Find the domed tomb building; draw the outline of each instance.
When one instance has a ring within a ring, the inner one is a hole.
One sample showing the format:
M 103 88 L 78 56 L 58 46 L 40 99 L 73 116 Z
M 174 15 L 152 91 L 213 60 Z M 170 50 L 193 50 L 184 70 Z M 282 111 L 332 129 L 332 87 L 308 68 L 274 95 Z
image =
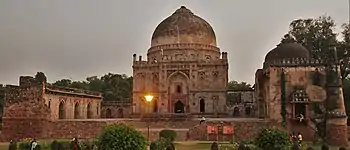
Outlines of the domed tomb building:
M 221 52 L 217 46 L 215 34 L 210 24 L 196 15 L 184 6 L 178 9 L 170 16 L 161 22 L 156 28 L 152 36 L 151 42 L 151 46 L 148 50 L 146 61 L 140 56 L 133 55 L 133 114 L 151 113 L 166 114 L 178 113 L 189 114 L 202 114 L 213 115 L 225 112 L 226 96 L 226 91 L 228 80 L 228 69 L 227 52 Z M 152 95 L 154 99 L 150 102 L 145 101 L 145 95 Z
M 315 127 L 321 123 L 314 119 L 326 114 L 326 107 L 330 107 L 328 102 L 325 106 L 325 101 L 331 102 L 339 101 L 334 104 L 334 108 L 328 108 L 327 112 L 336 115 L 332 117 L 328 117 L 327 124 L 327 141 L 336 145 L 343 145 L 347 143 L 346 132 L 346 115 L 343 100 L 341 84 L 333 85 L 326 84 L 327 62 L 324 60 L 311 58 L 308 50 L 300 44 L 293 41 L 287 42 L 283 42 L 269 52 L 268 52 L 262 69 L 257 69 L 255 76 L 255 94 L 258 104 L 259 117 L 279 122 L 284 125 L 291 132 L 297 133 L 300 132 L 303 136 L 305 140 L 310 140 L 314 138 Z M 333 79 L 340 81 L 340 74 L 336 74 Z M 327 100 L 327 95 L 333 99 Z M 331 89 L 331 93 L 327 92 Z

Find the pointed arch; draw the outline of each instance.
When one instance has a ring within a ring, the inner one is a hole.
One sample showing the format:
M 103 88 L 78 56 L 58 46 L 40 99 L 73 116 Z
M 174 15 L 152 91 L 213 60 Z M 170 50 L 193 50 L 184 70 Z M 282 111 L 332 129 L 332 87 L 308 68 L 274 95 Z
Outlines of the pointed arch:
M 107 108 L 106 111 L 106 118 L 112 118 L 112 112 L 110 108 Z
M 117 111 L 117 118 L 123 118 L 123 108 L 119 108 Z
M 61 101 L 59 105 L 59 110 L 58 108 L 59 112 L 58 117 L 60 119 L 65 119 L 66 118 L 66 114 L 65 105 L 63 101 Z
M 91 103 L 88 103 L 87 108 L 87 117 L 88 119 L 92 118 L 92 111 L 93 113 Z
M 77 103 L 75 103 L 74 108 L 74 119 L 79 119 L 80 117 L 80 105 L 77 101 Z
M 174 113 L 185 113 L 185 106 L 180 100 L 176 102 L 174 106 Z

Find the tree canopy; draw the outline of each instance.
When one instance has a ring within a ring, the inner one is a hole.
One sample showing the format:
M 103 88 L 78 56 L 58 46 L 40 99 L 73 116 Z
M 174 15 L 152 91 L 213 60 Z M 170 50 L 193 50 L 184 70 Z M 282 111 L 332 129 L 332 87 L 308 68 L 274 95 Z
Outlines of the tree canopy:
M 87 77 L 85 81 L 72 81 L 69 79 L 63 79 L 56 81 L 53 85 L 80 89 L 94 91 L 102 93 L 105 101 L 119 101 L 121 102 L 126 101 L 130 99 L 132 94 L 132 82 L 133 78 L 124 74 L 115 74 L 109 73 L 101 77 L 96 76 L 88 77 Z
M 312 58 L 316 58 L 327 59 L 327 52 L 332 49 L 336 47 L 338 57 L 341 62 L 343 62 L 341 66 L 342 74 L 342 78 L 344 79 L 348 76 L 349 72 L 349 61 L 348 57 L 349 57 L 348 53 L 350 46 L 349 47 L 350 37 L 350 29 L 348 24 L 344 24 L 341 26 L 343 30 L 340 34 L 335 31 L 336 25 L 335 21 L 329 16 L 324 15 L 317 18 L 313 18 L 297 19 L 291 22 L 289 26 L 289 30 L 287 34 L 285 34 L 280 43 L 290 42 L 291 41 L 295 41 L 301 44 L 308 49 L 310 53 Z
M 247 90 L 251 90 L 253 89 L 251 85 L 245 82 L 240 82 L 233 80 L 229 82 L 228 85 L 228 90 L 242 91 Z

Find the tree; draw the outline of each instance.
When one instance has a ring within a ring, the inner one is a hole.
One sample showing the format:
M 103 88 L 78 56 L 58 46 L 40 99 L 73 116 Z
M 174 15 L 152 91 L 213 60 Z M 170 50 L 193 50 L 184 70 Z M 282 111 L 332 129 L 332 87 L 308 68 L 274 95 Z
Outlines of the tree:
M 315 18 L 299 19 L 295 20 L 291 22 L 289 27 L 290 29 L 288 33 L 283 37 L 281 42 L 286 41 L 286 36 L 290 40 L 291 37 L 297 42 L 301 44 L 308 49 L 311 55 L 311 58 L 320 59 L 327 59 L 327 54 L 332 46 L 336 47 L 337 49 L 338 58 L 343 62 L 345 62 L 341 65 L 342 71 L 342 79 L 345 79 L 349 73 L 348 69 L 349 65 L 348 57 L 347 53 L 350 47 L 348 46 L 350 39 L 350 29 L 348 25 L 343 25 L 343 33 L 342 31 L 343 38 L 342 42 L 337 40 L 337 34 L 335 30 L 336 25 L 334 20 L 329 16 L 324 15 L 314 19 Z
M 70 87 L 70 86 L 72 83 L 72 81 L 68 79 L 63 79 L 59 80 L 53 83 L 53 85 L 65 87 Z
M 234 81 L 230 81 L 228 84 L 228 90 L 239 90 L 237 91 L 242 90 L 251 90 L 253 89 L 251 85 L 245 82 L 240 82 L 233 80 Z
M 108 150 L 145 150 L 146 148 L 147 143 L 145 138 L 142 134 L 142 133 L 131 127 L 125 124 L 113 124 L 105 127 L 102 131 L 98 137 L 97 144 L 97 145 L 99 149 Z
M 133 78 L 128 76 L 124 74 L 115 74 L 109 73 L 101 77 L 95 76 L 87 77 L 85 81 L 72 81 L 68 79 L 64 79 L 56 81 L 53 85 L 67 87 L 80 89 L 93 91 L 102 93 L 103 96 L 105 101 L 126 101 L 131 98 L 132 92 L 132 84 Z

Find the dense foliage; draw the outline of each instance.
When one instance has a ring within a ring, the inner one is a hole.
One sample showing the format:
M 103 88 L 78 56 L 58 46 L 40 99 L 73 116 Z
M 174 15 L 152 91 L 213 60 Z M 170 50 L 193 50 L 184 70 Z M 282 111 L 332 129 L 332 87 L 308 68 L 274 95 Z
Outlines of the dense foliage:
M 290 141 L 288 133 L 278 129 L 264 129 L 259 134 L 255 140 L 255 145 L 263 150 L 283 150 L 289 148 L 291 145 L 291 141 Z
M 159 138 L 158 140 L 154 141 L 150 144 L 150 150 L 175 150 L 175 147 L 173 143 L 169 139 L 165 138 Z
M 101 77 L 94 76 L 86 78 L 86 81 L 72 81 L 69 79 L 63 79 L 55 82 L 53 85 L 67 87 L 89 90 L 102 93 L 105 101 L 119 101 L 121 102 L 129 100 L 132 94 L 132 86 L 133 78 L 128 76 L 124 74 L 120 75 L 121 74 L 115 74 L 109 73 Z
M 140 132 L 133 128 L 124 124 L 113 124 L 106 126 L 102 131 L 100 135 L 98 136 L 97 143 L 98 148 L 104 150 L 142 150 L 146 149 L 146 147 L 147 143 L 145 138 Z
M 168 140 L 172 142 L 176 139 L 177 135 L 177 133 L 175 131 L 166 129 L 164 131 L 163 129 L 160 133 L 159 131 L 159 137 L 162 138 L 168 139 Z
M 251 85 L 245 82 L 240 82 L 233 80 L 234 81 L 230 81 L 228 84 L 228 90 L 238 90 L 236 91 L 245 90 L 251 90 L 253 89 Z

